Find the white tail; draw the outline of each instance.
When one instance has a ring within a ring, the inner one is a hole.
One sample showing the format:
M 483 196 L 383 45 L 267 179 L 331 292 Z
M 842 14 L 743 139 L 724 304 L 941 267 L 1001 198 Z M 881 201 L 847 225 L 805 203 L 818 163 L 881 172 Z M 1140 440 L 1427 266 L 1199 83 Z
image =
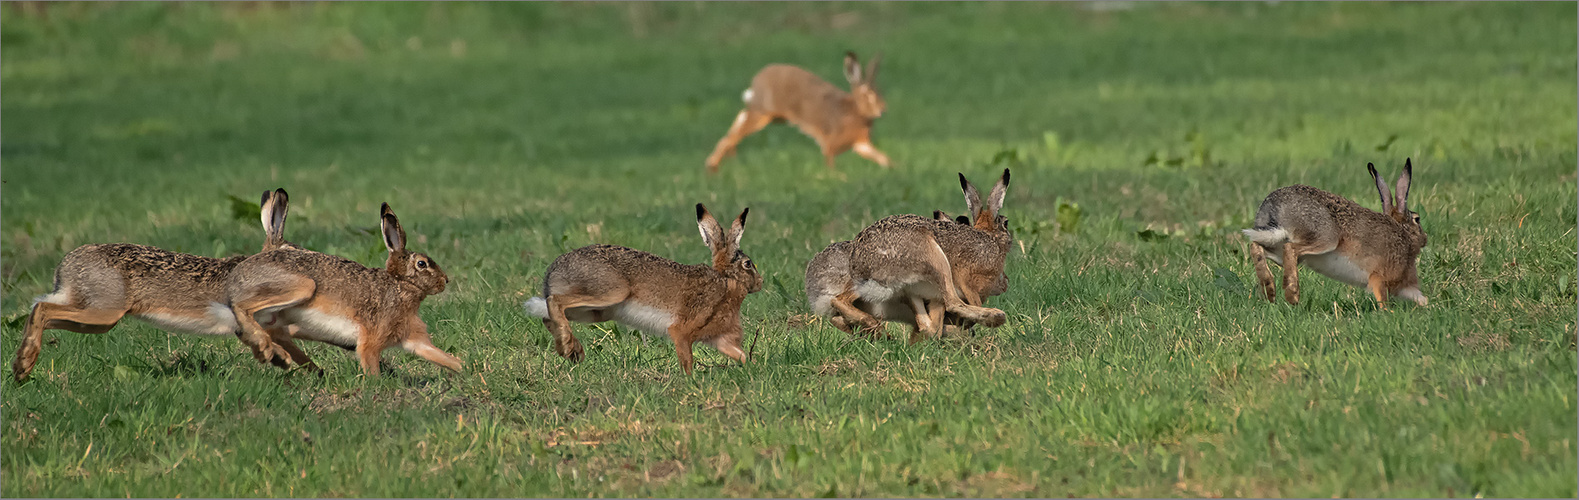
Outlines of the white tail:
M 548 318 L 549 315 L 545 298 L 539 297 L 532 297 L 523 304 L 528 314 L 541 318 Z
M 742 92 L 742 101 L 749 104 L 751 102 L 754 92 L 749 88 Z
M 1274 245 L 1283 243 L 1289 241 L 1287 230 L 1275 227 L 1266 229 L 1245 229 L 1241 231 L 1253 242 L 1264 245 Z

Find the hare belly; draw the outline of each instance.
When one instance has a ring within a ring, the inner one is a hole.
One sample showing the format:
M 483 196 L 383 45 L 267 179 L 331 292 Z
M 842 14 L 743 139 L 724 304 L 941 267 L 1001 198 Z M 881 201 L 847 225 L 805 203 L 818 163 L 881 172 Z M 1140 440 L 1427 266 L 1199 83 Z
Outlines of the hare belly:
M 1345 256 L 1335 251 L 1329 253 L 1300 256 L 1300 262 L 1316 272 L 1353 286 L 1362 287 L 1367 286 L 1370 273 L 1359 266 Z
M 357 346 L 361 331 L 360 327 L 352 318 L 336 314 L 308 308 L 292 308 L 280 312 L 281 317 L 289 324 L 295 324 L 299 329 L 295 337 L 326 343 L 342 347 L 353 348 Z
M 667 338 L 670 326 L 674 323 L 675 317 L 672 313 L 658 308 L 636 303 L 623 303 L 606 309 L 614 320 L 621 324 L 637 329 L 646 333 Z
M 169 312 L 145 312 L 134 316 L 163 330 L 195 334 L 229 336 L 241 329 L 234 315 L 229 308 L 217 303 L 212 303 L 198 315 L 181 314 Z

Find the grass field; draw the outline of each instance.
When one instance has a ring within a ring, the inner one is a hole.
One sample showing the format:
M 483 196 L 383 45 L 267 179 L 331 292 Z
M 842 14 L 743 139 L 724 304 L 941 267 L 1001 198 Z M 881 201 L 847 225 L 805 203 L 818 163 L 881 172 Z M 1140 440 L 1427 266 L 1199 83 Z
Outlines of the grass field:
M 437 344 L 466 362 L 458 377 L 400 351 L 386 353 L 386 377 L 362 379 L 354 356 L 328 345 L 308 344 L 325 377 L 258 366 L 239 342 L 168 334 L 132 320 L 101 336 L 50 330 L 33 380 L 0 388 L 0 495 L 21 496 L 1576 496 L 1576 421 L 1576 8 L 1573 3 L 1389 4 L 331 4 L 58 4 L 40 13 L 8 4 L 0 37 L 5 172 L 0 220 L 5 361 L 15 352 L 30 298 L 48 292 L 53 266 L 77 244 L 128 241 L 216 257 L 254 251 L 263 239 L 247 201 L 277 186 L 293 195 L 287 237 L 310 248 L 381 266 L 376 210 L 390 201 L 418 249 L 432 254 L 455 281 L 423 308 Z M 815 251 L 890 213 L 963 212 L 956 171 L 985 186 L 1005 166 L 1015 173 L 1005 206 L 1017 239 L 1008 263 L 1011 290 L 990 303 L 1010 313 L 1008 326 L 919 344 L 853 339 L 806 315 L 802 270 Z M 683 376 L 670 345 L 609 324 L 577 327 L 588 361 L 574 366 L 555 355 L 543 325 L 520 310 L 555 255 L 592 242 L 623 244 L 694 264 L 706 258 L 690 205 L 730 214 L 752 208 L 743 246 L 767 278 L 742 311 L 756 359 L 743 368 L 702 346 L 696 375 Z M 1378 207 L 1365 162 L 1394 177 L 1408 156 L 1415 165 L 1411 202 L 1431 239 L 1418 264 L 1430 306 L 1379 310 L 1363 291 L 1305 272 L 1305 303 L 1272 305 L 1249 297 L 1253 279 L 1240 230 L 1268 191 L 1306 182 Z M 889 104 L 873 135 L 897 165 L 886 171 L 849 153 L 827 170 L 811 140 L 783 125 L 748 138 L 714 178 L 701 163 L 734 116 L 752 73 L 769 62 L 797 63 L 839 84 L 840 54 L 884 52 L 878 84 Z

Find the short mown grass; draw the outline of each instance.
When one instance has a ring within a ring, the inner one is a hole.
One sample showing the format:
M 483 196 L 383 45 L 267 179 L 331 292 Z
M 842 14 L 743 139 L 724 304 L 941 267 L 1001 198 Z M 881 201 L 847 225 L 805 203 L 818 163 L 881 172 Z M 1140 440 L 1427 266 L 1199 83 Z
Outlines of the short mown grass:
M 383 261 L 376 229 L 379 202 L 391 202 L 417 249 L 434 255 L 455 281 L 423 308 L 437 344 L 467 363 L 458 377 L 407 354 L 388 352 L 386 376 L 364 380 L 353 357 L 333 346 L 308 345 L 324 377 L 259 366 L 238 342 L 168 334 L 132 320 L 101 336 L 51 331 L 31 381 L 3 384 L 0 493 L 6 496 L 1576 496 L 1576 454 L 1576 13 L 1574 3 L 892 4 L 137 4 L 7 5 L 0 38 L 5 173 L 0 251 L 6 360 L 15 352 L 30 298 L 49 291 L 52 267 L 77 244 L 129 241 L 216 257 L 255 251 L 262 238 L 246 202 L 277 186 L 291 192 L 290 240 L 374 266 Z M 804 264 L 819 249 L 890 213 L 963 212 L 955 172 L 987 184 L 1002 167 L 1015 172 L 1005 208 L 1015 232 L 1008 292 L 990 302 L 1011 314 L 1008 326 L 918 344 L 852 339 L 809 315 L 802 290 Z M 546 330 L 520 308 L 557 254 L 592 242 L 623 244 L 694 264 L 706 258 L 689 206 L 702 201 L 719 214 L 753 209 L 743 246 L 767 277 L 742 310 L 755 360 L 742 368 L 704 346 L 695 376 L 682 375 L 670 344 L 609 324 L 577 327 L 588 361 L 574 366 L 554 354 Z M 1381 309 L 1363 292 L 1306 271 L 1302 305 L 1256 300 L 1242 229 L 1266 192 L 1302 182 L 1377 206 L 1366 162 L 1394 177 L 1408 156 L 1416 169 L 1410 200 L 1431 239 L 1418 264 L 1430 306 Z M 769 62 L 796 63 L 837 82 L 841 53 L 885 53 L 878 84 L 890 106 L 873 134 L 897 165 L 886 171 L 851 154 L 826 170 L 811 140 L 782 125 L 748 138 L 718 176 L 705 176 L 701 161 L 728 126 L 752 73 Z

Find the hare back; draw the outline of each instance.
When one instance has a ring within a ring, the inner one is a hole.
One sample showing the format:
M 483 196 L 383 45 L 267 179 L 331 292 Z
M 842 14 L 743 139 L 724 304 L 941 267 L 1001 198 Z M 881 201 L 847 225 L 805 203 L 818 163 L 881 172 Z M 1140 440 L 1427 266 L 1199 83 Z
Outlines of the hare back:
M 846 98 L 849 94 L 812 73 L 799 67 L 785 64 L 773 64 L 765 67 L 753 77 L 747 101 L 748 108 L 777 115 L 796 109 L 809 110 L 808 106 L 830 98 Z
M 70 252 L 56 269 L 53 293 L 39 297 L 34 301 L 76 305 L 89 308 L 125 310 L 136 317 L 145 311 L 162 310 L 184 317 L 207 317 L 210 304 L 224 299 L 224 281 L 244 257 L 219 259 L 170 251 L 151 246 L 131 244 L 99 244 L 80 247 Z
M 234 270 L 229 289 L 231 296 L 239 295 L 238 289 L 257 286 L 278 280 L 283 275 L 299 275 L 310 279 L 316 284 L 315 295 L 334 296 L 336 301 L 358 310 L 377 309 L 380 305 L 401 302 L 405 299 L 420 299 L 422 294 L 415 285 L 402 281 L 381 268 L 370 268 L 348 259 L 313 251 L 290 248 L 283 248 L 258 254 L 246 260 Z
M 711 267 L 699 265 L 685 265 L 650 253 L 621 246 L 599 244 L 579 248 L 554 259 L 544 276 L 543 296 L 568 294 L 601 296 L 622 290 L 630 297 L 657 307 L 676 306 L 679 300 L 699 293 L 707 294 L 716 287 L 721 295 L 723 289 L 722 276 Z

